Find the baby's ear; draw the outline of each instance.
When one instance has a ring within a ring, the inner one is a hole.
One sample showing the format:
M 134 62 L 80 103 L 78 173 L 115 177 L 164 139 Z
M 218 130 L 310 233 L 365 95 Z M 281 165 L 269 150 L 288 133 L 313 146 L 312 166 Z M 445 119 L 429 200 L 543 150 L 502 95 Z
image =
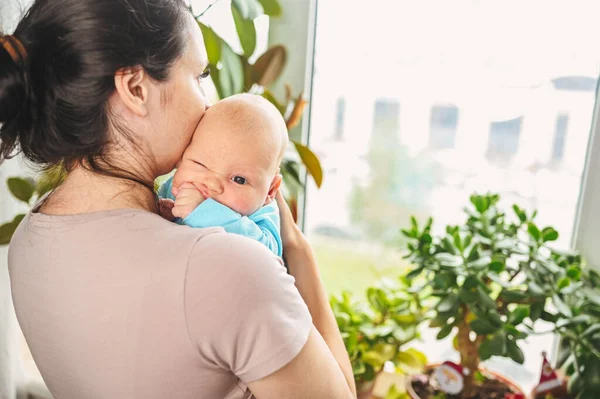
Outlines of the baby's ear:
M 281 186 L 282 182 L 282 175 L 280 174 L 276 174 L 278 175 L 275 175 L 271 183 L 267 196 L 265 203 L 265 205 L 270 204 L 275 198 Z

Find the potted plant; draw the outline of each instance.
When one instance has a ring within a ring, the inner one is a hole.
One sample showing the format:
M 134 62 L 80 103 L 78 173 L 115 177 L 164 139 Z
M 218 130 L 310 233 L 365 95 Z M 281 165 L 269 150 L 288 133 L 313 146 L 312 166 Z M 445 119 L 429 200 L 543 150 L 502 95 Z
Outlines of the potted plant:
M 570 317 L 565 317 L 564 313 L 558 313 L 555 332 L 561 337 L 561 350 L 559 354 L 558 364 L 568 378 L 568 392 L 572 398 L 581 399 L 592 399 L 600 397 L 600 274 L 593 270 L 583 269 L 580 276 L 575 276 L 577 281 L 566 286 L 569 294 L 565 301 L 570 311 Z M 571 260 L 574 265 L 582 262 L 578 255 L 574 254 L 565 259 Z
M 392 368 L 395 372 L 404 373 L 410 370 L 420 370 L 427 362 L 425 355 L 414 348 L 405 349 L 406 345 L 419 336 L 418 329 L 423 317 L 419 294 L 410 292 L 408 280 L 404 279 L 395 280 L 384 278 L 375 286 L 366 290 L 366 301 L 356 301 L 349 292 L 344 292 L 340 295 L 331 297 L 331 305 L 351 360 L 359 398 L 369 398 L 377 375 L 385 369 Z M 392 391 L 393 397 L 400 397 L 399 393 Z
M 552 227 L 539 228 L 535 223 L 536 212 L 528 213 L 515 204 L 512 208 L 513 215 L 506 214 L 498 207 L 499 195 L 473 195 L 470 199 L 470 206 L 465 209 L 466 217 L 464 224 L 457 226 L 447 226 L 443 234 L 433 235 L 431 217 L 422 227 L 413 217 L 410 229 L 403 230 L 403 234 L 408 240 L 408 259 L 416 265 L 406 278 L 425 281 L 420 288 L 431 302 L 430 327 L 439 328 L 438 340 L 453 335 L 455 348 L 459 352 L 461 366 L 468 371 L 464 377 L 464 386 L 459 395 L 452 397 L 486 399 L 486 392 L 518 391 L 517 387 L 501 377 L 480 372 L 480 362 L 494 356 L 507 357 L 520 364 L 524 363 L 524 355 L 519 343 L 534 331 L 534 322 L 539 319 L 552 323 L 558 330 L 577 323 L 581 308 L 597 310 L 595 305 L 584 308 L 581 301 L 569 303 L 582 283 L 582 265 L 577 255 L 559 253 L 548 245 L 558 238 L 558 232 Z M 414 396 L 427 399 L 427 395 L 443 398 L 445 394 L 431 386 L 431 379 L 412 382 Z

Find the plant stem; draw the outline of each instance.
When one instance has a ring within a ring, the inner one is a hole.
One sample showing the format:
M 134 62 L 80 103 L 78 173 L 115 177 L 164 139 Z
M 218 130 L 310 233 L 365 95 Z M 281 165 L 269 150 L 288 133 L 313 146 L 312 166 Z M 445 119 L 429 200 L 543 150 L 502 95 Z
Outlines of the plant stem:
M 198 15 L 194 15 L 193 12 L 191 5 L 190 6 L 190 11 L 196 20 L 197 19 L 198 19 L 205 15 L 207 11 L 208 11 L 216 4 L 222 0 L 216 0 L 210 4 L 207 8 Z
M 467 321 L 469 311 L 467 306 L 463 304 L 462 307 L 462 316 L 463 320 L 458 324 L 458 348 L 461 358 L 461 365 L 469 370 L 469 374 L 464 377 L 464 388 L 461 397 L 468 398 L 472 396 L 474 385 L 474 376 L 479 366 L 479 355 L 478 353 L 479 347 L 484 337 L 479 337 L 474 341 L 471 340 L 470 335 L 471 330 Z

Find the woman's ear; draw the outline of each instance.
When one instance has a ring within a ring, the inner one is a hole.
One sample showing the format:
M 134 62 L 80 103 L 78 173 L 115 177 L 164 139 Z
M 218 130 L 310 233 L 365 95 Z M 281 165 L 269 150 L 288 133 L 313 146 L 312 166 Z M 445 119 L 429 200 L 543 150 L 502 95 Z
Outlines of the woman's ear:
M 275 198 L 281 186 L 282 182 L 282 176 L 281 174 L 277 174 L 273 179 L 264 205 L 267 205 L 271 203 Z
M 148 95 L 150 90 L 148 86 L 150 83 L 147 74 L 143 68 L 123 68 L 115 73 L 115 78 L 114 76 L 116 90 L 118 95 L 125 107 L 138 116 L 143 117 L 148 114 Z

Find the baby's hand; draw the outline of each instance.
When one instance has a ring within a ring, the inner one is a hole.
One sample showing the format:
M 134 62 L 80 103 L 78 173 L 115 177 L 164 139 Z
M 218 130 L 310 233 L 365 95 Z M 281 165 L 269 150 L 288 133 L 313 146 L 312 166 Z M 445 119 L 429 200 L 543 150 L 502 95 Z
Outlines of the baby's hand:
M 206 199 L 200 191 L 191 183 L 183 183 L 178 189 L 174 205 L 172 212 L 173 216 L 183 219 L 186 217 L 198 206 Z

